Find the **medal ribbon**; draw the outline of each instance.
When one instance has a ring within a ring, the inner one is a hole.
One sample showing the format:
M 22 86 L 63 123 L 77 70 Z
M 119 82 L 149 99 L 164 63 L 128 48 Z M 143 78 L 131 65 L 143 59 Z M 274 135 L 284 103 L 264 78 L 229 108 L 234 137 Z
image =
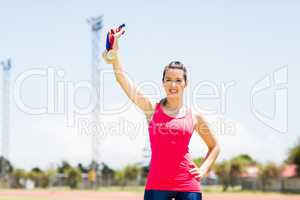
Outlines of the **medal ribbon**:
M 123 24 L 121 25 L 116 29 L 114 29 L 116 30 L 112 29 L 107 33 L 106 42 L 106 50 L 108 51 L 112 49 L 113 49 L 113 48 L 115 44 L 115 34 L 119 33 L 120 32 L 121 32 L 122 36 L 125 32 L 124 28 L 123 30 L 121 29 L 125 27 L 125 24 Z

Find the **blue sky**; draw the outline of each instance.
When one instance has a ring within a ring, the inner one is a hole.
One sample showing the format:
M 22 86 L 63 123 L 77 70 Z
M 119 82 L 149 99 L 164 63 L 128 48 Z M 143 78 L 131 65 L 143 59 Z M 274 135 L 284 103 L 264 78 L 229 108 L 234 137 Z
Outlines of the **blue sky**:
M 55 87 L 58 82 L 76 84 L 91 80 L 91 34 L 86 19 L 93 16 L 104 15 L 104 26 L 101 37 L 104 50 L 105 31 L 126 22 L 126 33 L 120 41 L 120 54 L 125 70 L 133 81 L 138 85 L 145 82 L 155 84 L 161 91 L 152 100 L 156 100 L 164 95 L 161 85 L 162 67 L 172 60 L 180 60 L 188 67 L 190 83 L 185 96 L 185 103 L 190 106 L 216 110 L 213 114 L 205 114 L 206 118 L 215 126 L 217 136 L 222 148 L 219 161 L 241 153 L 248 153 L 260 162 L 273 161 L 279 163 L 284 160 L 289 147 L 293 145 L 300 135 L 298 119 L 300 95 L 298 91 L 299 59 L 300 46 L 299 5 L 298 1 L 147 1 L 28 1 L 2 1 L 0 16 L 0 60 L 12 57 L 11 85 L 13 93 L 18 78 L 34 68 L 46 72 L 51 67 L 56 73 L 60 70 L 64 72 L 64 76 L 56 77 Z M 27 168 L 35 166 L 48 167 L 51 163 L 56 164 L 64 158 L 74 163 L 80 162 L 87 163 L 91 160 L 91 137 L 79 131 L 80 118 L 87 121 L 89 114 L 76 115 L 73 126 L 69 126 L 64 113 L 53 113 L 34 115 L 25 112 L 18 107 L 12 93 L 11 100 L 11 129 L 9 157 L 16 166 Z M 147 141 L 147 128 L 131 128 L 128 135 L 107 134 L 101 145 L 101 159 L 116 168 L 132 162 L 138 162 L 144 160 L 142 149 Z M 47 83 L 45 77 L 31 77 L 22 84 L 22 101 L 32 107 L 44 107 L 47 103 Z M 109 108 L 118 108 L 127 102 L 127 98 L 110 73 L 102 79 L 104 93 L 103 106 Z M 125 119 L 129 122 L 145 125 L 145 118 L 136 107 L 130 106 L 126 111 L 116 114 L 101 116 L 106 125 L 121 121 Z M 203 92 L 212 93 L 209 88 L 196 89 L 201 83 L 207 83 L 211 86 L 218 87 L 223 84 L 233 83 L 226 93 L 226 100 L 204 98 Z M 285 83 L 279 86 L 271 86 L 256 95 L 254 99 L 255 109 L 250 106 L 253 89 L 263 78 L 270 77 L 271 84 L 274 76 L 278 76 Z M 191 142 L 190 149 L 193 156 L 203 156 L 207 148 L 196 133 Z M 87 89 L 79 89 L 74 97 L 78 106 L 85 107 L 89 101 Z M 222 132 L 222 126 L 217 126 L 218 122 L 236 126 L 232 135 L 226 130 Z M 143 88 L 145 95 L 153 94 L 153 87 Z M 201 98 L 194 101 L 192 93 L 197 91 L 202 94 Z M 111 66 L 101 63 L 101 69 L 110 70 Z M 224 103 L 226 110 L 220 111 L 220 102 Z M 281 133 L 277 130 L 285 126 L 286 123 L 288 128 Z M 119 126 L 110 125 L 107 130 L 114 129 Z M 276 118 L 267 120 L 265 116 L 272 116 Z M 280 100 L 274 100 L 275 93 Z M 1 81 L 4 76 L 1 70 Z M 288 116 L 283 115 L 287 110 Z

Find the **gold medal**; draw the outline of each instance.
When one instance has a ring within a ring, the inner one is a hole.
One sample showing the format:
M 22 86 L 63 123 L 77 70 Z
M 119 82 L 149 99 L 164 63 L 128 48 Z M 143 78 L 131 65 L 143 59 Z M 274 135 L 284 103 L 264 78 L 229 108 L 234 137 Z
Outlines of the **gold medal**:
M 112 49 L 108 51 L 106 55 L 106 59 L 110 61 L 114 61 L 112 60 L 116 59 L 117 53 L 115 50 Z
M 105 51 L 102 55 L 103 59 L 104 57 L 105 62 L 109 64 L 114 63 L 112 62 L 116 59 L 117 55 L 117 52 L 114 50 L 108 50 L 110 51 Z

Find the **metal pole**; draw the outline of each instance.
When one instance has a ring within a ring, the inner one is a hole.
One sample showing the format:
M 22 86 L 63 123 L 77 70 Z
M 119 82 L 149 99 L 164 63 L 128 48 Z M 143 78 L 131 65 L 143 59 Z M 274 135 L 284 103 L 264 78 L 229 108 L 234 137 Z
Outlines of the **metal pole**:
M 3 87 L 2 112 L 3 110 L 2 117 L 2 124 L 1 145 L 1 152 L 3 157 L 1 161 L 1 176 L 2 178 L 5 174 L 7 169 L 6 168 L 6 164 L 5 159 L 8 160 L 9 154 L 9 145 L 10 125 L 10 78 L 11 60 L 9 59 L 6 61 L 1 62 L 1 64 L 3 68 Z
M 92 43 L 92 62 L 91 73 L 92 84 L 96 93 L 96 97 L 95 108 L 93 112 L 92 113 L 92 123 L 96 124 L 100 122 L 100 104 L 99 100 L 100 100 L 99 96 L 100 90 L 100 68 L 99 68 L 101 56 L 100 47 L 100 37 L 102 26 L 102 16 L 100 16 L 96 18 L 92 18 L 88 19 L 88 22 L 91 27 Z M 96 131 L 92 134 L 92 160 L 100 164 L 100 159 L 101 155 L 100 152 L 101 134 Z

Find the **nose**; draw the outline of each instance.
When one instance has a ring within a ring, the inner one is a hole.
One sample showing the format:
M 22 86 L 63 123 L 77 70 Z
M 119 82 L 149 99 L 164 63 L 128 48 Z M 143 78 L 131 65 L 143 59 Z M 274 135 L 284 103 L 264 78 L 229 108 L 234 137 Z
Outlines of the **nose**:
M 176 86 L 176 82 L 174 81 L 172 81 L 171 84 L 174 88 Z

